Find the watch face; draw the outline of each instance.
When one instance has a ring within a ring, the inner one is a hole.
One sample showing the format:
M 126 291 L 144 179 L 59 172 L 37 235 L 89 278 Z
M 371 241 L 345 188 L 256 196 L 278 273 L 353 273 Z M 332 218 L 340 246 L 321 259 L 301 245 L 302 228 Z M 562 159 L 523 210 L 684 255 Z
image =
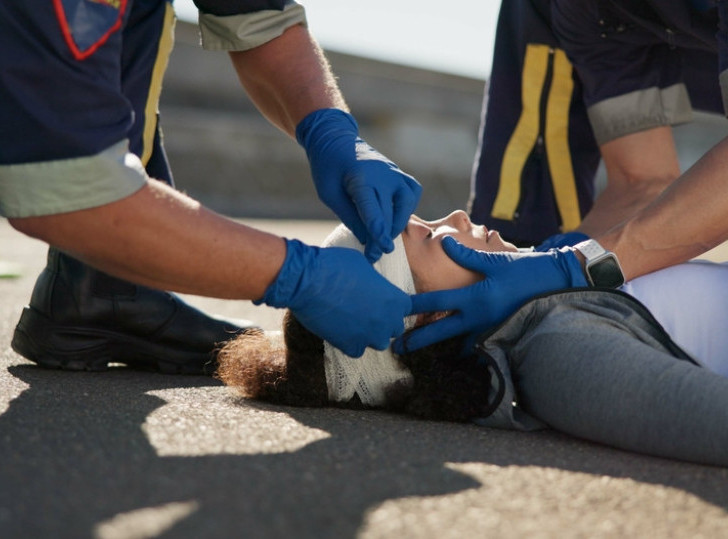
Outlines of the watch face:
M 616 288 L 625 283 L 622 271 L 614 256 L 605 256 L 589 266 L 588 273 L 595 287 Z

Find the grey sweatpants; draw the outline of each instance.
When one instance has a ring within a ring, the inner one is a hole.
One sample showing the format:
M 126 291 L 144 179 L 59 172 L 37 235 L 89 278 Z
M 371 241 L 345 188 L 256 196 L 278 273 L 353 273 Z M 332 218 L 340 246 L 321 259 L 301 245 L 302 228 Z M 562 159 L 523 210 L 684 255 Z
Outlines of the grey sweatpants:
M 624 295 L 597 291 L 577 291 L 554 295 L 537 300 L 522 309 L 484 343 L 486 349 L 508 372 L 519 411 L 565 433 L 626 450 L 701 463 L 728 466 L 728 379 L 693 364 L 652 319 L 647 311 Z

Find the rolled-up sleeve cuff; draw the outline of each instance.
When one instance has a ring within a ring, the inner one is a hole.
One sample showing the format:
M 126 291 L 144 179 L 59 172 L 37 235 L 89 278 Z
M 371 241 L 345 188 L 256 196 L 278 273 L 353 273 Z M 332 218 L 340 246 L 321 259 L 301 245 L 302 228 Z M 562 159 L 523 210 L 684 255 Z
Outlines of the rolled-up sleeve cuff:
M 692 120 L 692 108 L 687 90 L 683 84 L 676 84 L 666 88 L 653 87 L 632 92 L 598 102 L 588 108 L 588 115 L 598 144 L 600 145 L 623 136 L 655 127 L 684 123 Z
M 148 177 L 139 158 L 128 151 L 128 141 L 124 140 L 95 155 L 61 160 L 0 166 L 0 214 L 13 218 L 20 218 L 56 214 L 86 209 L 114 202 L 131 195 L 146 185 Z
M 267 10 L 246 14 L 227 16 L 220 16 L 199 12 L 199 23 L 202 45 L 204 49 L 211 50 L 238 51 L 248 50 L 257 47 L 282 35 L 285 30 L 297 24 L 306 24 L 306 18 L 303 6 L 295 3 L 288 3 L 282 11 L 274 10 Z

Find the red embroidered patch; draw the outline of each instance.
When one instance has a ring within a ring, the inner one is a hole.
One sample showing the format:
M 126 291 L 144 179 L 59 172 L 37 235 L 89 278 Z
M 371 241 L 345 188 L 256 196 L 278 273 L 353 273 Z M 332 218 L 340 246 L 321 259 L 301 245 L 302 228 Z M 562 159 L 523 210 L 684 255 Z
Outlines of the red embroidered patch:
M 78 60 L 84 60 L 90 56 L 103 45 L 114 32 L 121 28 L 123 16 L 126 10 L 127 0 L 53 0 L 55 10 L 64 38 L 74 57 Z

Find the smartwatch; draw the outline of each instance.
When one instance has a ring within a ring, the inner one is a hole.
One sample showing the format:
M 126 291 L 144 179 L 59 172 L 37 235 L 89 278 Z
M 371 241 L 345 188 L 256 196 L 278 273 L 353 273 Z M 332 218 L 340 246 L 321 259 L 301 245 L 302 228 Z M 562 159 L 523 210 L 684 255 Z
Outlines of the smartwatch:
M 615 289 L 621 286 L 625 281 L 622 269 L 616 256 L 614 253 L 606 250 L 595 240 L 590 239 L 574 245 L 574 249 L 578 250 L 586 259 L 586 266 L 585 270 L 587 278 L 590 284 L 595 287 L 611 288 Z

